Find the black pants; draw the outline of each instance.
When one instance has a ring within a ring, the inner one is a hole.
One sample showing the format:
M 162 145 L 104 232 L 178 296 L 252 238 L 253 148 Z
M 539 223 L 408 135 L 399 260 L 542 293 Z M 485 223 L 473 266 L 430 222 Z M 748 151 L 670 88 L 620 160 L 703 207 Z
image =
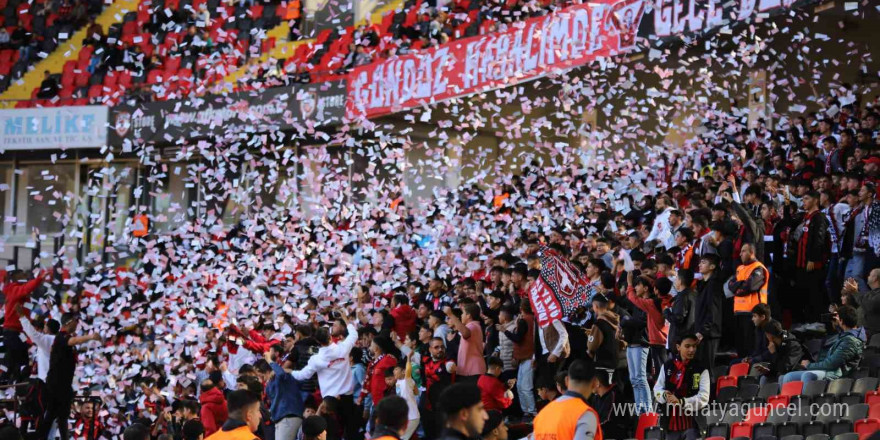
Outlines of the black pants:
M 4 356 L 6 369 L 6 376 L 10 383 L 18 383 L 22 377 L 22 369 L 27 365 L 28 359 L 28 344 L 21 339 L 22 333 L 14 330 L 3 329 L 3 340 L 5 352 Z
M 825 277 L 826 271 L 822 269 L 813 270 L 811 272 L 804 269 L 797 269 L 795 272 L 795 283 L 798 294 L 799 302 L 804 306 L 801 318 L 801 322 L 820 322 L 820 314 L 828 312 L 827 293 L 825 286 Z
M 720 340 L 717 338 L 703 338 L 699 345 L 697 352 L 697 358 L 701 360 L 702 364 L 708 368 L 711 375 L 715 366 L 715 356 L 717 352 Z
M 649 345 L 649 354 L 650 364 L 648 370 L 649 381 L 656 381 L 657 377 L 667 358 L 667 351 L 665 347 L 661 345 Z
M 755 338 L 755 329 L 754 324 L 751 319 L 751 313 L 735 313 L 735 322 L 736 340 L 735 344 L 738 357 L 748 357 L 754 348 Z
M 72 403 L 71 399 L 50 397 L 43 418 L 40 423 L 40 427 L 37 433 L 37 438 L 41 440 L 47 439 L 52 425 L 53 421 L 57 423 L 59 433 L 61 440 L 69 440 L 68 422 Z
M 363 424 L 361 411 L 354 403 L 353 395 L 343 395 L 338 397 L 339 403 L 339 409 L 338 413 L 342 420 L 344 431 L 344 438 L 347 440 L 359 440 L 363 439 L 363 435 L 359 432 Z

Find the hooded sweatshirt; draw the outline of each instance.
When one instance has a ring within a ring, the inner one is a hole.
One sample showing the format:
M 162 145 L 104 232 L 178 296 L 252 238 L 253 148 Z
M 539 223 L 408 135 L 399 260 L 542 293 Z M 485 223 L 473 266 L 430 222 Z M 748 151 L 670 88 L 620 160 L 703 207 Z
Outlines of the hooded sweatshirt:
M 205 437 L 209 436 L 220 429 L 226 421 L 228 417 L 227 406 L 225 398 L 222 392 L 217 386 L 207 391 L 202 392 L 199 397 L 199 401 L 201 405 L 200 417 L 205 429 Z
M 390 313 L 394 319 L 394 330 L 398 338 L 402 342 L 404 341 L 407 334 L 416 328 L 416 320 L 417 318 L 415 310 L 410 306 L 406 304 L 403 304 L 391 310 Z

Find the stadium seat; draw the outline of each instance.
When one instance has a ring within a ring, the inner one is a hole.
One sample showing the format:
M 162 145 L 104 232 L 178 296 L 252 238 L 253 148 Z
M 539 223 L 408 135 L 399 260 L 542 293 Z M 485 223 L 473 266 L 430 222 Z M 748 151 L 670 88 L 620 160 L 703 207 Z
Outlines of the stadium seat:
M 853 432 L 853 423 L 848 420 L 839 420 L 834 422 L 827 424 L 827 433 L 833 437 L 839 434 L 841 434 Z
M 730 376 L 738 377 L 743 376 L 747 376 L 751 367 L 749 363 L 745 362 L 741 362 L 733 365 L 730 368 L 728 374 Z
M 762 423 L 766 421 L 769 412 L 769 408 L 765 406 L 760 407 L 753 407 L 749 409 L 744 420 L 745 423 L 754 424 Z
M 745 422 L 738 422 L 730 426 L 730 437 L 742 437 L 751 438 L 752 434 L 752 424 Z
M 787 406 L 790 400 L 790 396 L 784 395 L 776 395 L 767 398 L 767 403 L 772 406 Z
M 800 424 L 795 422 L 785 422 L 777 427 L 777 437 L 783 438 L 787 436 L 796 435 L 800 434 Z
M 851 404 L 849 405 L 858 404 L 864 402 L 864 394 L 862 393 L 850 392 L 838 397 L 838 402 L 844 404 Z
M 880 404 L 876 404 L 874 405 L 870 405 L 869 408 L 869 413 L 867 417 L 867 418 L 880 420 Z
M 832 440 L 859 440 L 859 435 L 856 433 L 848 432 L 850 433 L 842 433 L 834 436 Z
M 722 420 L 722 422 L 727 424 L 731 424 L 742 421 L 744 418 L 744 414 L 740 405 L 730 405 Z
M 835 404 L 838 400 L 838 396 L 834 394 L 824 393 L 813 398 L 811 403 L 817 406 L 827 405 L 831 405 Z
M 789 403 L 800 406 L 808 406 L 812 403 L 812 399 L 810 396 L 802 395 L 798 395 L 790 397 Z
M 727 423 L 722 422 L 715 424 L 709 426 L 707 432 L 707 437 L 714 437 L 729 438 L 729 433 L 730 429 Z
M 815 381 L 806 382 L 803 386 L 803 390 L 802 394 L 807 396 L 812 397 L 818 396 L 825 392 L 828 382 L 824 380 L 817 380 Z
M 866 349 L 876 351 L 880 351 L 880 334 L 874 334 L 870 339 Z
M 779 387 L 778 383 L 772 382 L 768 382 L 761 386 L 757 396 L 762 398 L 766 400 L 771 397 L 777 395 L 779 391 Z
M 854 383 L 851 392 L 854 393 L 866 394 L 866 393 L 877 390 L 878 384 L 878 378 L 874 377 L 862 377 L 864 378 L 857 379 Z M 880 336 L 879 334 L 874 336 Z
M 817 433 L 815 434 L 807 435 L 805 440 L 829 440 L 829 436 L 827 434 L 821 433 Z
M 762 423 L 753 425 L 752 432 L 752 436 L 755 438 L 759 438 L 769 436 L 775 437 L 776 433 L 776 424 L 770 423 Z
M 870 410 L 870 407 L 866 404 L 857 404 L 855 405 L 848 405 L 846 415 L 845 413 L 844 418 L 852 422 L 862 419 L 867 418 Z
M 645 438 L 646 440 L 650 439 L 654 439 L 661 440 L 664 438 L 664 432 L 662 428 L 658 426 L 653 426 L 645 428 Z
M 801 425 L 800 430 L 801 434 L 808 437 L 814 434 L 825 434 L 827 430 L 826 424 L 821 421 L 812 421 Z
M 712 406 L 707 410 L 706 419 L 706 426 L 713 424 L 721 422 L 723 418 L 724 414 L 718 407 Z
M 781 437 L 780 436 L 780 440 L 804 440 L 804 437 L 800 435 L 787 435 L 789 436 Z
M 716 383 L 716 394 L 719 393 L 722 388 L 729 387 L 737 387 L 737 377 L 729 375 L 725 376 L 719 377 Z
M 733 386 L 728 386 L 730 387 L 725 387 L 720 389 L 717 393 L 716 401 L 721 402 L 728 402 L 732 401 L 734 397 L 736 397 L 738 391 L 737 387 Z
M 728 370 L 730 369 L 726 366 L 721 365 L 723 366 L 717 366 L 713 369 L 711 373 L 713 378 L 717 379 L 718 378 L 728 375 Z M 303 48 L 303 46 L 299 46 L 298 50 Z
M 707 437 L 703 440 L 726 440 L 726 438 L 724 437 L 719 436 L 715 436 L 713 437 Z
M 863 419 L 855 422 L 853 426 L 853 431 L 859 434 L 861 439 L 867 438 L 869 436 L 880 430 L 880 420 L 876 419 Z
M 876 404 L 880 404 L 880 391 L 872 391 L 867 393 L 866 392 L 864 403 L 868 404 L 868 405 L 873 407 Z
M 738 397 L 744 400 L 750 399 L 756 397 L 759 391 L 759 385 L 755 384 L 746 385 L 739 383 L 737 387 L 737 397 Z
M 639 418 L 636 430 L 636 438 L 640 440 L 644 439 L 645 431 L 646 428 L 658 425 L 659 419 L 659 415 L 656 413 L 646 413 L 640 415 Z
M 803 388 L 803 383 L 800 381 L 793 381 L 783 384 L 780 393 L 782 395 L 789 396 L 793 396 L 800 395 Z
M 844 394 L 850 392 L 853 386 L 854 380 L 847 378 L 840 378 L 832 381 L 828 386 L 826 393 L 829 394 L 839 395 Z
M 758 377 L 750 376 L 740 376 L 742 377 L 738 377 L 737 385 L 739 386 L 748 385 L 755 385 L 755 386 L 759 387 L 759 379 Z
M 776 436 L 771 436 L 753 436 L 754 440 L 778 440 Z

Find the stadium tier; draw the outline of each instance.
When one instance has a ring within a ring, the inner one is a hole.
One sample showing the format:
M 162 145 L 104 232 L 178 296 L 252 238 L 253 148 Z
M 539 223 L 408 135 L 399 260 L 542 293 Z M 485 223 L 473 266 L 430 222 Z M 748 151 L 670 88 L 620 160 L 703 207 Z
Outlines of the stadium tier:
M 101 2 L 6 0 L 0 36 L 0 249 L 0 440 L 630 440 L 879 440 L 880 430 L 880 62 L 880 8 L 874 1 L 692 0 L 361 0 L 121 0 Z

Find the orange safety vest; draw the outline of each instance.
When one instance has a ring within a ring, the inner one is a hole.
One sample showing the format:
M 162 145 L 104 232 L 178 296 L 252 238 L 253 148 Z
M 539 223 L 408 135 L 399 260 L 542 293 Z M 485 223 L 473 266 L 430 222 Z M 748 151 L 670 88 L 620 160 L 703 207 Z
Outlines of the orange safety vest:
M 743 281 L 748 280 L 753 271 L 759 268 L 765 272 L 765 280 L 759 291 L 743 296 L 734 296 L 734 313 L 750 313 L 755 306 L 760 303 L 767 304 L 767 298 L 769 279 L 769 273 L 763 264 L 756 260 L 752 263 L 748 265 L 740 265 L 736 271 L 736 281 Z
M 593 440 L 603 440 L 599 417 L 595 410 L 585 403 L 581 398 L 575 397 L 563 400 L 558 399 L 550 403 L 541 410 L 534 421 L 534 440 L 574 440 L 578 421 L 585 412 L 590 411 L 595 415 L 597 423 L 597 430 Z
M 230 431 L 223 431 L 222 429 L 207 437 L 207 440 L 258 440 L 258 439 L 248 426 L 243 426 Z

